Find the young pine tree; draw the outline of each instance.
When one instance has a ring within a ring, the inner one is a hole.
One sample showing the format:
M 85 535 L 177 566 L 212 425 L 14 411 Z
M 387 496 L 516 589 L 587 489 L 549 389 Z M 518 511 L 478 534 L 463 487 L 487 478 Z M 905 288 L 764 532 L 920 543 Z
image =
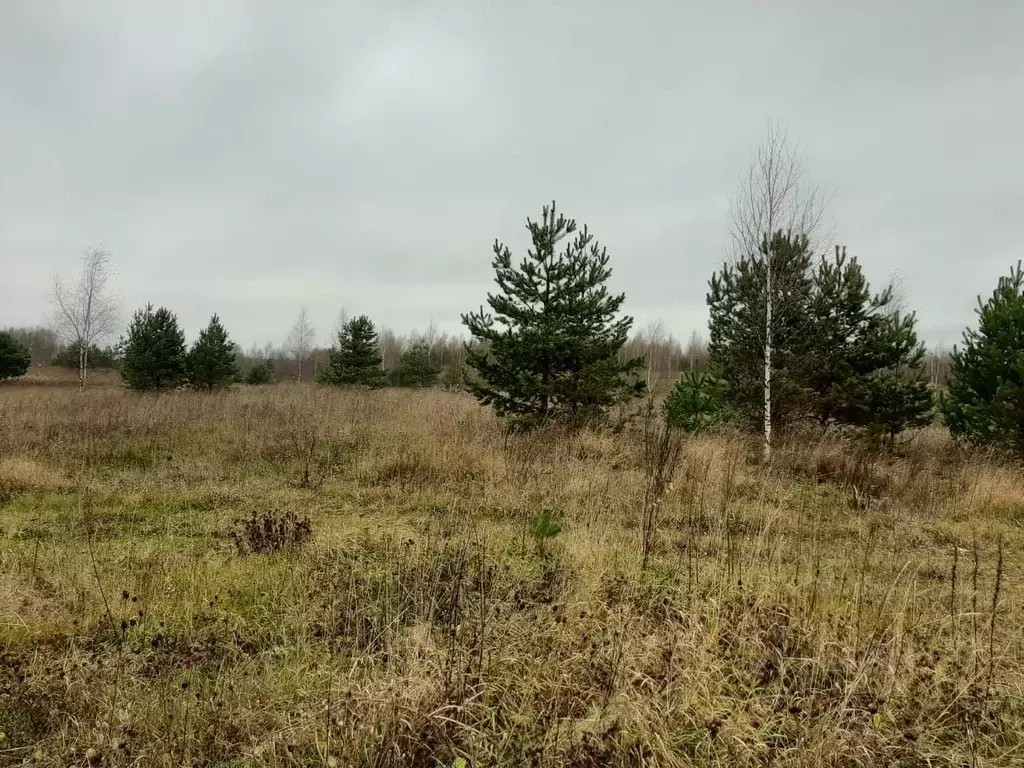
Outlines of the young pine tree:
M 393 376 L 394 383 L 401 387 L 430 387 L 435 384 L 440 373 L 440 368 L 431 362 L 429 348 L 425 342 L 420 341 L 414 343 L 403 352 Z
M 218 315 L 214 314 L 211 318 L 207 327 L 200 331 L 199 335 L 188 354 L 186 365 L 189 383 L 195 388 L 209 390 L 224 388 L 236 381 L 239 375 L 236 359 L 236 347 L 229 339 L 228 333 L 220 321 Z
M 1019 262 L 1009 275 L 1001 278 L 997 287 L 987 302 L 978 301 L 978 328 L 964 331 L 963 348 L 955 348 L 952 355 L 952 370 L 944 405 L 944 415 L 951 432 L 955 437 L 974 444 L 995 446 L 1024 454 L 1024 273 Z
M 813 295 L 812 258 L 807 237 L 779 231 L 763 240 L 758 252 L 743 256 L 735 264 L 727 264 L 711 277 L 707 298 L 710 314 L 708 354 L 711 373 L 723 386 L 726 400 L 736 417 L 753 429 L 764 428 L 766 450 L 769 454 L 772 431 L 806 412 L 805 387 L 807 376 L 808 353 L 813 343 L 812 304 Z
M 122 379 L 127 387 L 139 391 L 152 391 L 176 387 L 184 382 L 186 377 L 186 352 L 184 335 L 178 324 L 176 316 L 163 306 L 154 311 L 151 303 L 135 313 L 128 328 L 127 337 L 121 340 L 120 346 L 123 350 Z
M 14 338 L 10 333 L 0 332 L 0 380 L 20 377 L 26 374 L 30 366 L 31 358 L 29 348 Z
M 605 284 L 611 274 L 607 250 L 599 246 L 585 227 L 577 232 L 576 222 L 556 213 L 554 204 L 544 207 L 541 222 L 526 220 L 533 246 L 518 266 L 514 265 L 509 248 L 495 241 L 493 262 L 499 293 L 487 295 L 493 315 L 481 309 L 461 316 L 474 339 L 487 345 L 484 351 L 467 345 L 467 363 L 477 373 L 468 386 L 482 404 L 493 406 L 499 415 L 511 417 L 517 426 L 530 427 L 551 418 L 578 422 L 600 416 L 607 407 L 644 392 L 644 381 L 630 381 L 643 364 L 639 358 L 620 362 L 618 356 L 633 322 L 630 316 L 617 317 L 625 295 L 610 295 Z
M 859 351 L 864 343 L 872 321 L 891 303 L 891 289 L 873 297 L 868 283 L 856 258 L 848 259 L 845 248 L 835 247 L 835 259 L 822 257 L 814 273 L 810 308 L 814 342 L 806 352 L 811 356 L 806 369 L 808 374 L 807 383 L 815 416 L 823 428 L 837 420 L 846 401 L 843 389 L 853 377 L 869 373 L 873 368 Z
M 726 414 L 720 385 L 705 372 L 690 371 L 683 374 L 666 398 L 664 405 L 666 420 L 669 425 L 680 429 L 687 434 L 697 435 L 707 432 L 725 419 Z
M 249 385 L 267 385 L 272 383 L 274 375 L 274 365 L 272 360 L 268 359 L 260 363 L 255 364 L 249 371 L 245 378 L 245 383 Z
M 892 285 L 874 296 L 856 258 L 847 259 L 846 249 L 837 246 L 833 261 L 822 257 L 815 275 L 813 304 L 813 346 L 808 355 L 809 387 L 818 421 L 823 426 L 833 423 L 865 427 L 874 434 L 888 437 L 891 443 L 903 429 L 928 424 L 932 417 L 932 393 L 920 373 L 925 351 L 916 334 L 916 319 L 913 313 L 905 315 L 895 312 Z
M 338 335 L 337 346 L 328 351 L 328 363 L 319 376 L 321 383 L 342 386 L 357 385 L 375 387 L 383 385 L 385 378 L 381 367 L 382 359 L 380 353 L 377 333 L 373 323 L 365 314 L 346 321 Z
M 885 311 L 871 314 L 863 337 L 849 347 L 850 375 L 833 387 L 836 420 L 843 423 L 864 427 L 873 435 L 887 437 L 891 445 L 898 434 L 907 428 L 925 426 L 931 422 L 933 414 L 933 396 L 929 384 L 922 371 L 925 349 L 916 336 L 916 315 Z

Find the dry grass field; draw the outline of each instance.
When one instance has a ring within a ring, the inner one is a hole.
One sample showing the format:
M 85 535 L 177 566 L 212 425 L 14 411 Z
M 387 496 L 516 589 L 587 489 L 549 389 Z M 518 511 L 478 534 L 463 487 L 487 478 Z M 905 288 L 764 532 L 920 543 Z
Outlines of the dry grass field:
M 222 394 L 134 395 L 102 383 L 85 393 L 38 378 L 0 388 L 0 765 L 90 766 L 618 766 L 1024 766 L 1024 472 L 992 460 L 958 454 L 939 432 L 914 435 L 894 456 L 876 457 L 834 440 L 782 445 L 770 470 L 751 460 L 758 448 L 726 437 L 685 442 L 670 486 L 660 446 L 639 421 L 618 431 L 505 438 L 496 420 L 467 396 L 437 391 L 344 392 L 297 385 L 238 389 Z M 309 519 L 309 538 L 275 552 L 252 552 L 277 534 L 239 527 L 251 514 Z M 535 537 L 543 511 L 561 527 L 557 536 Z

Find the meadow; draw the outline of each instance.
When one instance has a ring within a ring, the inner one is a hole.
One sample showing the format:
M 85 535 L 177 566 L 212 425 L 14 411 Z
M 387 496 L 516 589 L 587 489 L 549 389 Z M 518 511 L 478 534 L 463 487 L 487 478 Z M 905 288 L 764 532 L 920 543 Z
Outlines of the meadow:
M 491 413 L 465 394 L 432 390 L 343 391 L 296 384 L 140 396 L 98 380 L 85 392 L 36 374 L 0 387 L 0 763 L 60 766 L 571 766 L 1020 766 L 1024 755 L 1024 471 L 1004 460 L 960 451 L 936 428 L 907 435 L 893 453 L 870 451 L 854 441 L 806 434 L 780 443 L 770 468 L 759 462 L 759 445 L 734 434 L 678 441 L 642 413 L 601 430 L 507 436 Z

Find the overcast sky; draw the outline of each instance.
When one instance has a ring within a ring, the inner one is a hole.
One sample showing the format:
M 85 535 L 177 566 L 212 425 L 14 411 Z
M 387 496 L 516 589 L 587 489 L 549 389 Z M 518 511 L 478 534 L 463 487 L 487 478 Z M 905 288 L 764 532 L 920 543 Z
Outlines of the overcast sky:
M 975 303 L 1024 252 L 1024 2 L 701 2 L 638 0 L 410 2 L 186 2 L 3 0 L 0 4 L 0 326 L 42 323 L 53 270 L 72 275 L 84 248 L 104 247 L 112 253 L 125 317 L 148 301 L 176 310 L 190 339 L 215 311 L 242 345 L 282 340 L 304 303 L 325 343 L 342 307 L 402 332 L 434 323 L 458 331 L 460 313 L 479 306 L 492 284 L 490 244 L 498 237 L 520 252 L 526 247 L 525 219 L 554 197 L 562 211 L 586 223 L 612 256 L 613 282 L 639 326 L 660 317 L 679 338 L 706 327 L 706 280 L 726 254 L 728 201 L 772 120 L 803 150 L 806 178 L 831 192 L 836 235 L 878 284 L 898 272 L 927 342 L 952 344 L 972 319 Z

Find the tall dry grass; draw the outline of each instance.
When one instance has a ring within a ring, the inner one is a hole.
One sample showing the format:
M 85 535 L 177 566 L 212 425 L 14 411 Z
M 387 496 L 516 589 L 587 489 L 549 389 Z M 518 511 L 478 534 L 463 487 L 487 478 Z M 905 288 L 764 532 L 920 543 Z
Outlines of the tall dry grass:
M 1017 468 L 957 453 L 933 432 L 920 435 L 894 455 L 880 456 L 832 439 L 781 446 L 772 469 L 747 460 L 755 452 L 741 440 L 723 437 L 684 442 L 675 458 L 643 420 L 619 432 L 545 433 L 511 438 L 469 397 L 439 392 L 349 392 L 285 385 L 208 395 L 184 392 L 144 398 L 109 387 L 79 394 L 62 387 L 0 387 L 0 622 L 4 661 L 0 677 L 0 764 L 40 764 L 437 766 L 465 759 L 473 766 L 879 766 L 1007 766 L 1024 764 L 1024 659 L 1021 575 L 1024 483 Z M 276 510 L 310 517 L 312 542 L 271 555 L 240 554 L 228 535 L 236 518 Z M 535 542 L 529 522 L 544 509 L 561 520 L 561 534 Z

